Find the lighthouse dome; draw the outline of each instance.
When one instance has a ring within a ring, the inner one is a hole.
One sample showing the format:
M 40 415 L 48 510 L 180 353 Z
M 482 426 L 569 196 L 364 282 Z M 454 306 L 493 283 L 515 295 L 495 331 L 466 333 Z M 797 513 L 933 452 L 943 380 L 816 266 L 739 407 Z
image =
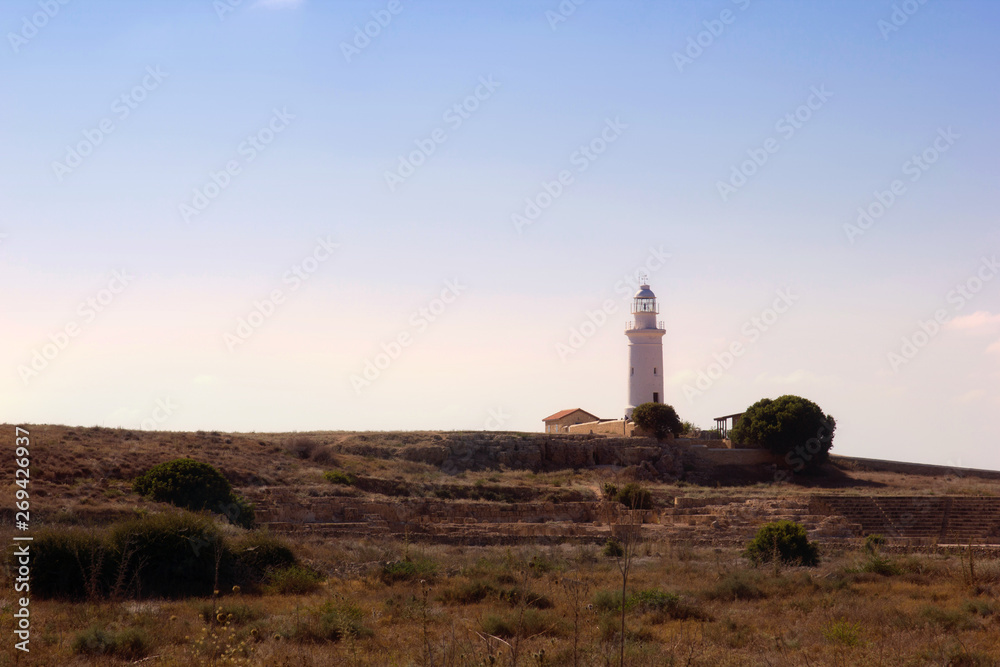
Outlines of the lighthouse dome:
M 651 299 L 655 298 L 655 294 L 650 289 L 649 285 L 641 285 L 639 290 L 635 293 L 634 298 L 646 298 Z

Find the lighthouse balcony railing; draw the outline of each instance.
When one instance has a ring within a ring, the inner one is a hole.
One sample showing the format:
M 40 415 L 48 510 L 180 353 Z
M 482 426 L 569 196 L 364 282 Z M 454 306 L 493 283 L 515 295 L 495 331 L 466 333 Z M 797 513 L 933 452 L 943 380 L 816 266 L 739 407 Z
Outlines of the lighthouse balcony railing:
M 625 328 L 626 331 L 641 329 L 647 328 L 645 327 L 637 327 L 633 321 L 626 321 Z M 656 322 L 656 328 L 659 330 L 665 330 L 664 321 L 661 320 Z

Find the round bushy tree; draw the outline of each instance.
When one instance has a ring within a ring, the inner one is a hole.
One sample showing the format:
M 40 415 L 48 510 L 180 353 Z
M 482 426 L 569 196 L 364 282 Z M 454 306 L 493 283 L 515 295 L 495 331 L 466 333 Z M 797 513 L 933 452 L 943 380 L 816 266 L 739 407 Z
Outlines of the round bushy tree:
M 802 525 L 786 520 L 765 524 L 759 530 L 744 552 L 744 556 L 750 559 L 755 564 L 770 562 L 776 559 L 785 564 L 791 565 L 814 566 L 819 565 L 819 552 L 815 543 L 809 542 L 806 530 Z
M 133 488 L 136 492 L 157 501 L 170 503 L 176 506 L 196 511 L 207 509 L 217 511 L 231 502 L 232 494 L 231 485 L 218 469 L 209 464 L 185 457 L 156 465 L 144 474 L 136 478 Z
M 766 448 L 776 455 L 784 458 L 787 464 L 796 471 L 815 470 L 827 461 L 833 440 L 836 423 L 833 417 L 824 413 L 816 403 L 802 397 L 784 394 L 776 399 L 762 399 L 749 407 L 742 415 L 731 433 L 731 439 L 736 445 Z
M 648 402 L 635 407 L 632 414 L 632 420 L 636 425 L 653 433 L 657 438 L 662 439 L 666 437 L 668 433 L 678 437 L 682 431 L 682 424 L 674 408 L 667 404 Z

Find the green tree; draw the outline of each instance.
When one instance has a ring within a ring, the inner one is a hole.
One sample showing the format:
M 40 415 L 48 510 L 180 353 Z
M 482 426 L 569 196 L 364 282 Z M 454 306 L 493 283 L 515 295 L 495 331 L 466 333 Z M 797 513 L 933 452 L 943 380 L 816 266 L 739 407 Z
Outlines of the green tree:
M 766 448 L 776 455 L 784 458 L 786 462 L 795 472 L 814 471 L 827 462 L 833 440 L 836 423 L 833 417 L 824 413 L 816 403 L 802 397 L 784 394 L 776 399 L 762 399 L 749 407 L 742 415 L 731 433 L 733 444 Z
M 650 431 L 659 439 L 665 438 L 668 433 L 678 437 L 682 431 L 682 424 L 674 408 L 667 404 L 648 402 L 635 407 L 632 414 L 632 420 L 637 426 Z
M 786 520 L 765 524 L 759 530 L 744 552 L 744 556 L 750 559 L 755 565 L 776 560 L 789 565 L 815 566 L 819 564 L 819 552 L 815 543 L 809 542 L 806 530 L 802 525 Z

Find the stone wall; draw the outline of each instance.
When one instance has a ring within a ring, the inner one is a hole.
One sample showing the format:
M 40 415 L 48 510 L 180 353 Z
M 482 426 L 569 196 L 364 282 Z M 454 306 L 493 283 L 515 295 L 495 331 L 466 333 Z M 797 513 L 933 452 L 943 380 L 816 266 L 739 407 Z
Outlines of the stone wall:
M 856 469 L 938 477 L 976 477 L 985 479 L 1000 480 L 1000 471 L 996 471 L 904 462 L 842 456 L 830 454 L 830 461 L 843 467 Z
M 773 455 L 770 451 L 763 449 L 715 449 L 692 447 L 689 451 L 692 455 L 710 464 L 717 465 L 744 466 L 755 466 L 781 463 L 781 458 Z
M 608 420 L 606 421 L 589 422 L 573 425 L 568 427 L 568 433 L 574 433 L 597 434 L 611 435 L 623 437 L 631 437 L 635 430 L 635 426 L 632 422 L 628 422 L 623 420 Z

